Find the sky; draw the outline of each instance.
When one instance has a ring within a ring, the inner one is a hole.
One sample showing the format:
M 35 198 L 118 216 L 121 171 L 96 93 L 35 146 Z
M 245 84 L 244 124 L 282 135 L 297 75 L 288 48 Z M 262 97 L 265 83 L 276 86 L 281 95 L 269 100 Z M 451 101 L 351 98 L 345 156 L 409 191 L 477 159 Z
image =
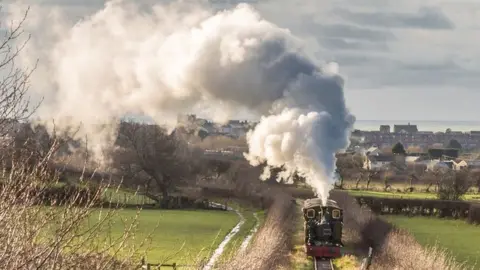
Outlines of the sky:
M 257 9 L 265 19 L 289 30 L 303 40 L 306 50 L 320 61 L 334 61 L 339 64 L 340 72 L 346 79 L 345 93 L 347 105 L 358 120 L 416 120 L 477 121 L 480 110 L 478 105 L 480 77 L 480 6 L 479 0 L 431 0 L 421 1 L 405 0 L 401 1 L 385 0 L 267 0 L 247 1 Z M 72 23 L 103 8 L 104 0 L 29 0 L 23 2 L 35 4 L 48 8 L 60 6 L 67 14 Z M 242 1 L 211 0 L 210 4 L 219 9 L 228 8 Z M 147 0 L 152 3 L 161 1 Z

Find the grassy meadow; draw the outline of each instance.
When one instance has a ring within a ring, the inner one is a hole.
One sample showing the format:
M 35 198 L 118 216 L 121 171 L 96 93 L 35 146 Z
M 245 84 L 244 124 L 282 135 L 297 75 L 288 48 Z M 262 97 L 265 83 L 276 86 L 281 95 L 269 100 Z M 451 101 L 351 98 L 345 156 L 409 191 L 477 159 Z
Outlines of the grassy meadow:
M 128 244 L 139 246 L 147 239 L 144 245 L 140 247 L 138 251 L 143 254 L 148 262 L 153 263 L 178 263 L 183 264 L 195 262 L 209 257 L 210 253 L 214 250 L 233 227 L 238 223 L 239 219 L 234 212 L 220 211 L 192 210 L 167 210 L 145 209 L 140 211 L 139 215 L 136 221 L 138 225 L 135 230 L 134 239 L 129 239 Z M 130 222 L 135 219 L 138 210 L 130 209 L 123 209 L 117 211 L 109 224 L 102 227 L 102 233 L 103 239 L 115 239 L 121 236 Z M 95 210 L 89 217 L 86 223 L 87 228 L 92 226 L 97 222 L 99 215 L 102 214 L 100 210 Z
M 480 226 L 471 225 L 461 220 L 453 220 L 423 217 L 409 217 L 396 215 L 394 216 L 384 216 L 384 218 L 399 228 L 406 230 L 414 236 L 419 243 L 425 246 L 436 246 L 444 250 L 455 257 L 458 262 L 463 263 L 468 267 L 474 267 L 474 269 L 480 269 Z
M 212 253 L 231 230 L 240 220 L 237 214 L 232 211 L 187 209 L 183 210 L 147 209 L 138 210 L 134 208 L 129 208 L 113 210 L 98 208 L 92 211 L 81 226 L 80 231 L 87 232 L 96 229 L 93 244 L 102 248 L 116 241 L 123 236 L 125 232 L 133 222 L 136 226 L 131 237 L 126 240 L 126 246 L 117 254 L 111 254 L 118 257 L 129 255 L 135 250 L 135 259 L 139 263 L 142 256 L 150 263 L 162 263 L 195 264 L 210 257 Z M 129 190 L 115 189 L 107 189 L 103 195 L 104 201 L 123 204 L 134 204 L 155 203 L 144 195 L 136 194 Z M 239 243 L 247 234 L 254 225 L 253 212 L 250 210 L 244 229 L 237 238 Z M 54 236 L 57 225 L 51 224 L 40 237 L 39 242 L 44 237 L 50 238 Z M 66 210 L 62 207 L 58 208 L 47 207 L 46 213 L 50 212 L 61 213 Z M 99 225 L 106 214 L 113 215 Z M 105 248 L 112 253 L 118 245 L 118 241 L 114 248 Z M 233 246 L 229 248 L 232 250 L 237 246 Z M 84 241 L 82 237 L 79 241 Z

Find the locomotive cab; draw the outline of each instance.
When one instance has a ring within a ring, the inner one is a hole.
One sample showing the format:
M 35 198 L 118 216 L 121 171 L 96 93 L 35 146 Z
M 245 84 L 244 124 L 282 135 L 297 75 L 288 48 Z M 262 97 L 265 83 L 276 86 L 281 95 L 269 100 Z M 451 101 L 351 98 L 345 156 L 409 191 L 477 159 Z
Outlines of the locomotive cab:
M 343 247 L 342 239 L 343 219 L 343 211 L 334 200 L 328 200 L 326 204 L 323 204 L 322 200 L 317 198 L 304 201 L 303 212 L 304 219 L 305 243 L 307 252 L 307 256 L 330 258 L 340 256 L 340 248 Z

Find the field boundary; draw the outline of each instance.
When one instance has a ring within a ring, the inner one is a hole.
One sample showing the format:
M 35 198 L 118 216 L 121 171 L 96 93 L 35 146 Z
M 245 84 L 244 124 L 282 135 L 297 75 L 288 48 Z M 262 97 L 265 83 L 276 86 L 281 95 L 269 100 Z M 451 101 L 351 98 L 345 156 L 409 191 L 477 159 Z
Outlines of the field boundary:
M 384 198 L 371 196 L 354 196 L 355 199 L 360 206 L 370 208 L 372 212 L 378 215 L 397 215 L 420 216 L 432 216 L 442 218 L 466 219 L 469 223 L 480 223 L 480 206 L 478 203 L 465 201 L 454 201 L 425 199 L 410 199 L 388 198 Z

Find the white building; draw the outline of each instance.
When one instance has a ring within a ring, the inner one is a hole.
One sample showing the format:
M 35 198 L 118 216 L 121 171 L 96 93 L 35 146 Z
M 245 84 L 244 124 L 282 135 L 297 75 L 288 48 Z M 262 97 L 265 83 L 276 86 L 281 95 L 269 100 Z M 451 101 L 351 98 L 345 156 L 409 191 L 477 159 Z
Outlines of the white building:
M 392 155 L 382 155 L 378 154 L 380 155 L 368 155 L 366 159 L 365 160 L 363 168 L 367 170 L 380 170 L 384 169 L 394 161 L 392 160 L 394 160 Z

